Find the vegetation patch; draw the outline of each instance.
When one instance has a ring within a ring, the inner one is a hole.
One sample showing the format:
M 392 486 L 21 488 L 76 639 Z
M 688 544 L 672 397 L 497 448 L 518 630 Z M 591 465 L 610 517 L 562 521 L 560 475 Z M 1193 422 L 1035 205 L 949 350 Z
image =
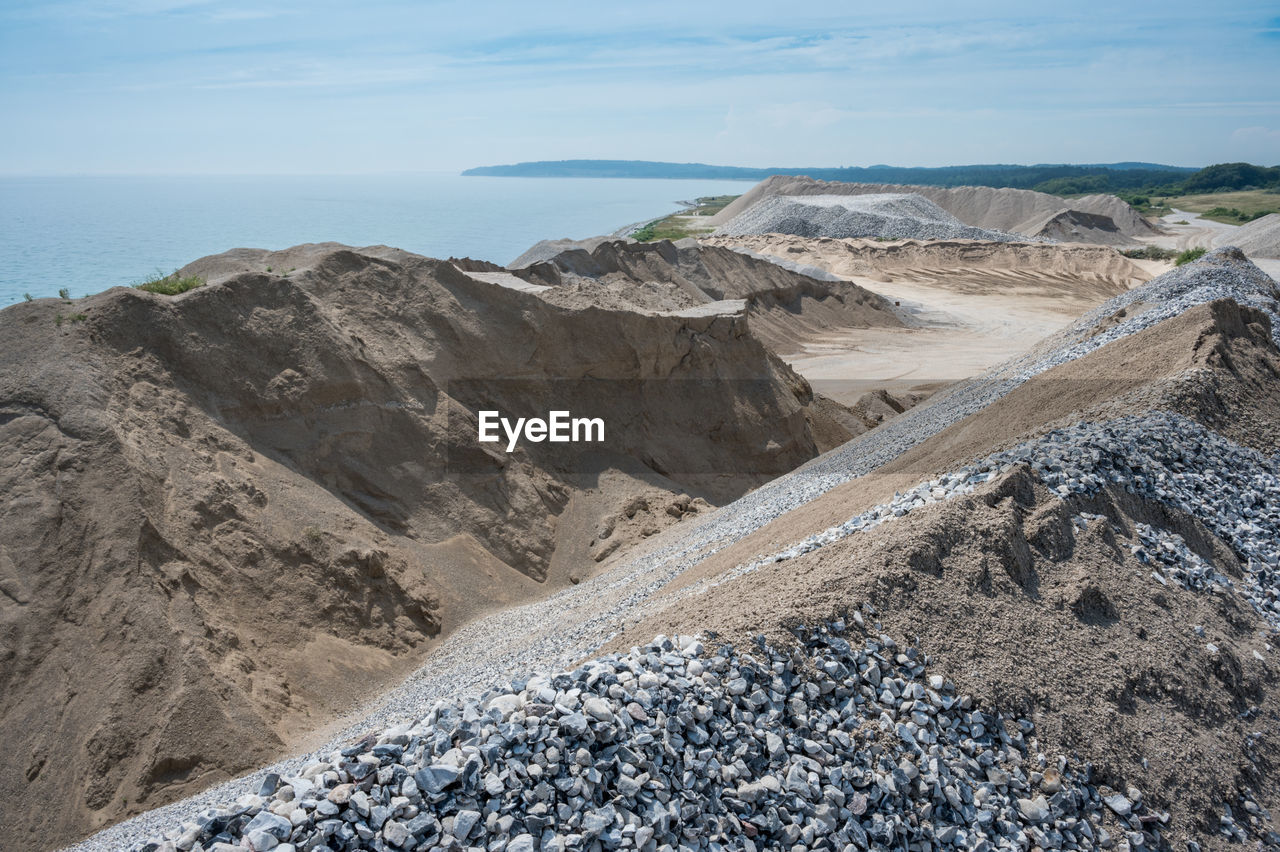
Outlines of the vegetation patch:
M 1196 213 L 1209 220 L 1238 225 L 1280 210 L 1280 190 L 1268 189 L 1248 190 L 1172 196 L 1158 201 L 1167 207 Z
M 1175 266 L 1180 266 L 1194 261 L 1205 255 L 1207 250 L 1204 248 L 1193 248 L 1180 252 L 1174 260 Z
M 206 280 L 196 275 L 180 276 L 176 269 L 173 273 L 166 275 L 158 271 L 150 277 L 134 284 L 133 287 L 147 292 L 170 296 L 180 294 L 204 285 Z
M 1237 222 L 1243 224 L 1278 211 L 1264 209 L 1251 212 L 1244 212 L 1237 208 L 1228 208 L 1221 206 L 1217 206 L 1203 213 L 1201 217 L 1226 222 Z
M 1125 257 L 1133 259 L 1150 260 L 1170 260 L 1176 258 L 1178 254 L 1177 250 L 1164 248 L 1153 246 L 1146 246 L 1139 249 L 1131 249 L 1121 252 Z
M 698 217 L 712 217 L 739 196 L 733 195 L 698 197 L 693 207 L 647 224 L 633 232 L 630 236 L 637 241 L 646 242 L 665 240 L 677 240 L 709 232 L 713 227 L 708 223 L 697 221 Z

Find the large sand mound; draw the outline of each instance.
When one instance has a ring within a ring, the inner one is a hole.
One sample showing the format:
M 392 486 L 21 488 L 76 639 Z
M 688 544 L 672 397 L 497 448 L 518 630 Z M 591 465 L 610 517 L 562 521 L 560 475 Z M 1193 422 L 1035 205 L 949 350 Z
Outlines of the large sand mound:
M 206 276 L 210 284 L 174 298 L 120 288 L 70 304 L 47 298 L 0 311 L 0 442 L 7 499 L 0 509 L 0 718 L 7 742 L 0 761 L 1 847 L 47 849 L 119 818 L 190 793 L 264 762 L 404 675 L 439 638 L 486 610 L 510 606 L 566 585 L 625 543 L 695 515 L 707 502 L 726 500 L 815 455 L 809 386 L 750 335 L 742 315 L 676 316 L 558 306 L 532 293 L 471 277 L 448 263 L 381 247 L 356 250 L 327 243 L 276 252 L 241 250 L 200 260 L 182 271 Z M 591 454 L 566 457 L 547 445 L 528 444 L 511 455 L 476 444 L 476 409 L 542 416 L 552 404 L 606 419 L 610 440 Z
M 869 327 L 900 330 L 904 325 L 887 300 L 858 285 L 826 276 L 822 279 L 726 248 L 693 244 L 678 246 L 669 242 L 633 243 L 614 241 L 596 246 L 594 250 L 574 249 L 514 273 L 527 282 L 549 288 L 539 292 L 544 300 L 571 307 L 610 306 L 653 312 L 683 313 L 722 309 L 744 310 L 752 333 L 774 352 L 792 351 L 801 341 L 830 328 Z
M 1222 234 L 1216 238 L 1216 244 L 1236 246 L 1247 255 L 1252 257 L 1276 259 L 1280 257 L 1280 213 L 1273 213 L 1255 220 L 1228 233 Z
M 1084 241 L 1114 244 L 1115 231 L 1129 238 L 1154 235 L 1157 231 L 1127 203 L 1112 195 L 1094 195 L 1068 200 L 1056 196 L 1027 190 L 981 187 L 940 187 L 845 183 L 816 180 L 807 177 L 773 176 L 758 184 L 710 219 L 712 224 L 722 225 L 769 196 L 859 195 L 910 192 L 929 199 L 964 223 L 975 227 L 1039 237 L 1060 238 L 1053 231 L 1062 231 L 1062 223 L 1052 221 L 1063 211 L 1076 211 L 1110 219 L 1115 229 L 1100 226 L 1104 223 L 1095 221 L 1094 227 L 1080 228 L 1077 224 L 1077 236 Z
M 1042 219 L 1027 223 L 1021 232 L 1035 237 L 1073 243 L 1088 243 L 1102 245 L 1129 245 L 1134 242 L 1119 229 L 1111 218 L 1103 215 L 1075 210 L 1064 210 L 1048 215 Z

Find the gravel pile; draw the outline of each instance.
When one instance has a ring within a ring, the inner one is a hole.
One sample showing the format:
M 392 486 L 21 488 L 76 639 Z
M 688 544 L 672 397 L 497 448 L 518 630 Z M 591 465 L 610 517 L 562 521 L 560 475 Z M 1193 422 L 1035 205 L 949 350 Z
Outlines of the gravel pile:
M 718 228 L 716 235 L 740 235 L 774 233 L 811 237 L 848 238 L 873 237 L 899 239 L 967 239 L 1003 242 L 1026 242 L 1032 239 L 1026 236 L 966 225 L 932 201 L 914 193 L 849 195 L 770 196 L 750 207 Z
M 1274 627 L 1280 631 L 1280 452 L 1270 458 L 1237 444 L 1188 418 L 1164 411 L 1099 423 L 1083 423 L 1052 432 L 918 486 L 882 504 L 767 557 L 742 566 L 724 576 L 722 583 L 770 564 L 788 560 L 925 506 L 974 492 L 978 486 L 1025 464 L 1061 499 L 1073 494 L 1093 494 L 1108 484 L 1183 511 L 1197 519 L 1230 546 L 1243 563 L 1245 582 L 1238 591 Z M 1187 549 L 1184 542 L 1140 528 L 1135 556 L 1156 566 L 1156 579 L 1164 585 L 1170 580 L 1192 590 L 1232 589 L 1232 582 Z M 1167 576 L 1159 571 L 1159 564 L 1173 567 Z
M 268 776 L 256 795 L 245 795 L 233 807 L 210 810 L 141 848 L 145 852 L 260 850 L 418 850 L 476 848 L 512 852 L 576 850 L 777 849 L 959 848 L 984 852 L 997 849 L 1093 849 L 1120 840 L 1132 847 L 1159 847 L 1168 814 L 1151 812 L 1133 787 L 1122 792 L 1090 785 L 1090 767 L 1038 752 L 1031 720 L 979 709 L 940 675 L 930 674 L 925 655 L 873 630 L 856 644 L 846 639 L 844 621 L 798 635 L 797 648 L 785 652 L 760 643 L 755 657 L 725 647 L 710 655 L 695 637 L 661 638 L 624 656 L 610 655 L 567 673 L 533 677 L 472 701 L 439 703 L 423 719 L 387 730 L 286 777 Z M 1124 832 L 1114 839 L 1102 825 L 1104 816 Z M 870 618 L 858 610 L 852 616 L 861 628 Z
M 1280 335 L 1280 294 L 1272 281 L 1233 250 L 1217 250 L 1197 262 L 1167 274 L 1106 304 L 1034 353 L 950 391 L 784 477 L 770 483 L 690 527 L 682 525 L 678 537 L 663 534 L 606 573 L 536 603 L 506 611 L 463 627 L 433 654 L 430 663 L 369 710 L 361 722 L 337 734 L 331 745 L 202 793 L 196 798 L 157 809 L 92 837 L 74 848 L 83 852 L 102 852 L 132 847 L 181 823 L 202 808 L 230 800 L 272 773 L 292 777 L 339 745 L 421 716 L 422 708 L 460 695 L 479 694 L 495 684 L 533 671 L 566 666 L 597 651 L 630 619 L 642 617 L 654 593 L 682 571 L 834 487 L 869 472 L 1005 394 L 1038 373 L 1092 349 L 1090 335 L 1100 321 L 1138 300 L 1156 306 L 1106 330 L 1108 341 L 1138 331 L 1192 305 L 1226 296 L 1268 311 Z

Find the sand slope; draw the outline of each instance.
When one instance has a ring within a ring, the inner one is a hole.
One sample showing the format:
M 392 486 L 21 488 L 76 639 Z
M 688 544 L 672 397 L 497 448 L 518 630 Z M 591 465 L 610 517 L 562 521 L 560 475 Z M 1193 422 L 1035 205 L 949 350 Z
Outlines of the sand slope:
M 1214 246 L 1232 245 L 1239 248 L 1247 255 L 1251 257 L 1274 259 L 1280 258 L 1280 213 L 1272 213 L 1244 225 L 1230 232 L 1216 236 Z

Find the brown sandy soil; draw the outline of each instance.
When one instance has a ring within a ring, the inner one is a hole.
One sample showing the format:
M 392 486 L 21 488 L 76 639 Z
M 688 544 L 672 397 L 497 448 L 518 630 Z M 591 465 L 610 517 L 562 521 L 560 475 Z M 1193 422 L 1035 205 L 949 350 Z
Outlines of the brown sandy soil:
M 1280 808 L 1280 741 L 1266 733 L 1280 720 L 1280 660 L 1265 623 L 1234 595 L 1211 595 L 1158 585 L 1127 547 L 1139 520 L 1176 532 L 1220 571 L 1239 576 L 1239 564 L 1229 548 L 1194 518 L 1115 489 L 1063 501 L 1049 494 L 1026 468 L 1017 468 L 967 496 L 932 506 L 798 557 L 715 585 L 726 571 L 857 514 L 901 489 L 1062 423 L 1161 409 L 1180 411 L 1235 440 L 1270 453 L 1280 439 L 1280 360 L 1264 315 L 1228 301 L 1205 305 L 1036 377 L 996 404 L 947 429 L 881 470 L 825 494 L 682 575 L 654 611 L 611 643 L 622 649 L 654 635 L 710 631 L 741 646 L 760 633 L 785 644 L 791 626 L 841 615 L 870 603 L 866 622 L 891 635 L 916 641 L 962 692 L 1033 717 L 1041 749 L 1094 764 L 1097 781 L 1122 790 L 1133 783 L 1156 809 L 1170 811 L 1173 849 L 1194 838 L 1206 849 L 1234 848 L 1215 832 L 1221 802 L 1235 803 L 1245 788 L 1274 813 Z M 1080 529 L 1071 519 L 1081 511 L 1107 516 Z
M 276 252 L 241 250 L 197 261 L 182 272 L 206 276 L 210 284 L 174 298 L 119 288 L 68 305 L 48 298 L 0 311 L 0 442 L 7 499 L 0 509 L 0 714 L 7 745 L 0 763 L 0 848 L 29 849 L 61 844 L 126 816 L 184 796 L 291 751 L 344 712 L 399 681 L 441 637 L 476 615 L 539 597 L 591 569 L 600 526 L 642 498 L 648 508 L 614 527 L 619 551 L 711 503 L 726 500 L 816 455 L 833 440 L 807 384 L 749 335 L 745 316 L 678 317 L 555 305 L 533 294 L 472 278 L 450 264 L 380 247 L 356 250 L 327 243 Z M 566 390 L 558 405 L 606 418 L 611 438 L 595 455 L 564 457 L 545 444 L 492 452 L 475 442 L 477 406 L 524 414 L 545 414 L 547 378 L 619 379 Z M 521 379 L 523 383 L 458 386 L 458 379 Z M 648 382 L 648 394 L 613 390 Z
M 779 234 L 741 237 L 708 237 L 705 244 L 736 247 L 818 268 L 843 277 L 894 301 L 910 329 L 829 327 L 805 338 L 801 346 L 777 350 L 819 393 L 850 405 L 868 391 L 931 393 L 944 385 L 973 376 L 1020 353 L 1098 304 L 1151 277 L 1148 272 L 1107 247 L 984 243 L 969 241 L 903 241 L 888 243 L 869 240 L 807 239 Z

